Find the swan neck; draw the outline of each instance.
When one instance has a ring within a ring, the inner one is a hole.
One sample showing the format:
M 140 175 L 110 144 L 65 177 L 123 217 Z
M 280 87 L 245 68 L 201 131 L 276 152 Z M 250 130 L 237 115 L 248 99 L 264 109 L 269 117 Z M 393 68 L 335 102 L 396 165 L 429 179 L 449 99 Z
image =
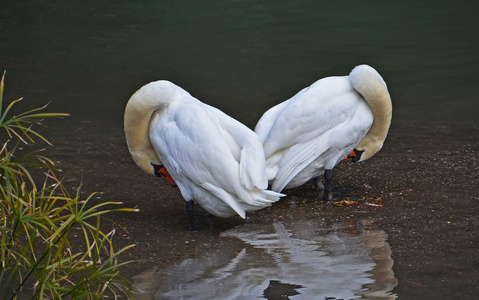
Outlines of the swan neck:
M 170 103 L 176 99 L 178 95 L 189 94 L 179 87 L 168 81 L 157 81 L 145 85 L 132 95 L 127 104 L 124 117 L 124 127 L 126 140 L 129 151 L 137 165 L 144 171 L 154 175 L 154 169 L 152 164 L 161 165 L 161 162 L 150 141 L 149 130 L 150 123 L 154 115 L 166 109 Z
M 365 160 L 371 157 L 381 149 L 385 140 L 391 123 L 392 115 L 392 104 L 390 95 L 388 91 L 387 86 L 383 79 L 376 70 L 369 66 L 365 65 L 361 65 L 353 69 L 349 76 L 353 88 L 364 98 L 372 112 L 373 118 L 373 122 L 367 134 L 356 147 L 357 150 L 364 150 L 361 161 Z

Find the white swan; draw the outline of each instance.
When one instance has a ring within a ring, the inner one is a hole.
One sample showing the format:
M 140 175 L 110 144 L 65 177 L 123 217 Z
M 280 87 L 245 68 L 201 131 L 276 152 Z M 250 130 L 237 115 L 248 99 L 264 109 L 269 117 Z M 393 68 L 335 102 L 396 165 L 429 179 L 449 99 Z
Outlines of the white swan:
M 195 230 L 193 215 L 193 201 L 195 201 L 211 214 L 221 217 L 230 217 L 236 213 L 245 219 L 245 213 L 266 207 L 277 201 L 282 194 L 266 190 L 268 185 L 266 174 L 263 148 L 256 134 L 244 125 L 215 108 L 200 102 L 183 89 L 168 81 L 157 81 L 148 84 L 139 89 L 129 100 L 125 110 L 124 127 L 128 148 L 136 164 L 143 170 L 151 174 L 166 173 L 165 168 L 171 177 L 170 183 L 176 183 L 187 203 L 190 229 Z
M 382 147 L 391 123 L 392 109 L 391 99 L 386 84 L 376 70 L 366 64 L 354 68 L 348 76 L 323 78 L 317 81 L 288 100 L 273 107 L 264 114 L 256 125 L 255 131 L 263 143 L 266 159 L 268 180 L 270 181 L 272 190 L 280 193 L 283 189 L 298 187 L 314 177 L 317 189 L 324 189 L 323 199 L 331 201 L 332 168 L 353 150 L 357 157 L 353 158 L 354 162 L 366 160 L 379 151 Z M 318 178 L 324 171 L 325 183 L 324 188 Z

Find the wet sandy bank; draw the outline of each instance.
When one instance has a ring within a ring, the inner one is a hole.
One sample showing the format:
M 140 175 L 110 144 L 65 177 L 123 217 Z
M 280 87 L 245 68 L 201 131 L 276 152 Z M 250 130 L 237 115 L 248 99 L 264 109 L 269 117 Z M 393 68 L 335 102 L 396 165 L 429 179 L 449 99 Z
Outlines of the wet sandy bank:
M 337 207 L 320 201 L 311 183 L 299 188 L 287 191 L 288 196 L 269 208 L 249 214 L 247 221 L 237 217 L 226 219 L 197 217 L 199 232 L 186 231 L 186 216 L 183 202 L 178 190 L 157 179 L 144 173 L 135 166 L 128 153 L 121 134 L 115 134 L 105 139 L 101 134 L 90 136 L 90 140 L 82 141 L 83 149 L 76 148 L 75 143 L 56 143 L 54 157 L 59 158 L 67 178 L 83 181 L 83 189 L 85 193 L 100 191 L 97 201 L 122 201 L 126 207 L 135 207 L 141 210 L 137 213 L 117 213 L 109 215 L 117 224 L 116 242 L 120 245 L 137 244 L 122 259 L 140 261 L 122 269 L 124 273 L 131 278 L 151 268 L 163 269 L 186 257 L 195 257 L 211 251 L 236 251 L 244 246 L 240 240 L 220 235 L 224 231 L 245 223 L 256 224 L 270 224 L 279 219 L 285 225 L 307 220 L 321 220 L 322 224 L 341 224 L 351 229 L 351 234 L 366 221 L 373 226 L 386 232 L 394 263 L 393 270 L 398 281 L 394 292 L 404 299 L 429 299 L 455 297 L 472 300 L 479 292 L 479 279 L 476 275 L 479 264 L 477 253 L 479 246 L 479 200 L 478 193 L 479 172 L 477 156 L 479 128 L 474 126 L 423 126 L 393 126 L 383 149 L 372 159 L 359 164 L 342 163 L 334 169 L 334 186 L 350 185 L 355 188 L 351 195 L 371 197 L 377 203 L 381 202 L 381 206 L 356 205 Z M 95 146 L 100 139 L 103 144 L 102 150 Z M 85 157 L 78 164 L 78 153 Z M 197 212 L 200 216 L 202 211 L 197 205 Z

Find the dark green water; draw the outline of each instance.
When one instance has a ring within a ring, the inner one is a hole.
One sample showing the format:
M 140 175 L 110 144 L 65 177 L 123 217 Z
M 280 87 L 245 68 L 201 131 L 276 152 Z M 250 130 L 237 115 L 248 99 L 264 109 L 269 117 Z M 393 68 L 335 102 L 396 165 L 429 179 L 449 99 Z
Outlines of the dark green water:
M 268 107 L 289 97 L 300 89 L 320 78 L 333 75 L 346 75 L 356 65 L 364 63 L 372 65 L 382 74 L 389 86 L 394 105 L 394 122 L 477 123 L 479 86 L 476 79 L 479 74 L 478 3 L 473 1 L 458 3 L 447 1 L 424 2 L 406 1 L 387 3 L 381 1 L 351 2 L 298 1 L 287 3 L 275 1 L 144 1 L 135 3 L 127 1 L 10 1 L 3 4 L 0 13 L 0 69 L 7 69 L 7 99 L 24 96 L 29 104 L 50 102 L 53 108 L 72 113 L 74 118 L 120 124 L 124 106 L 129 96 L 142 85 L 152 80 L 167 79 L 178 84 L 203 101 L 218 107 L 251 127 Z
M 50 101 L 50 111 L 66 112 L 72 114 L 68 119 L 51 123 L 59 126 L 47 126 L 44 134 L 50 137 L 62 159 L 71 165 L 77 165 L 89 157 L 103 158 L 107 155 L 119 155 L 114 149 L 124 149 L 123 128 L 123 110 L 130 95 L 142 85 L 158 79 L 167 79 L 176 83 L 201 100 L 219 108 L 252 128 L 264 111 L 322 77 L 348 74 L 354 66 L 366 63 L 376 68 L 388 84 L 394 107 L 392 128 L 399 134 L 403 127 L 416 124 L 427 127 L 444 126 L 456 130 L 459 139 L 464 128 L 478 127 L 479 112 L 479 41 L 477 37 L 479 1 L 398 1 L 394 2 L 378 1 L 210 1 L 68 1 L 9 1 L 0 5 L 0 70 L 7 70 L 5 99 L 25 98 L 20 109 L 38 107 Z M 420 139 L 409 142 L 421 145 Z M 125 161 L 129 158 L 114 158 Z

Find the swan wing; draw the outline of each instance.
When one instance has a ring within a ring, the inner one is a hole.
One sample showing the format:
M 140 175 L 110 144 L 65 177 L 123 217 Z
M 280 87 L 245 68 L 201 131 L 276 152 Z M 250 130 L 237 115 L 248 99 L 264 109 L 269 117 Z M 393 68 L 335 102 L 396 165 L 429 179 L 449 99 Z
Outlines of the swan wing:
M 209 106 L 208 107 L 217 117 L 218 127 L 219 127 L 228 147 L 234 155 L 236 160 L 239 165 L 239 175 L 241 183 L 247 190 L 259 189 L 263 189 L 267 188 L 267 181 L 265 167 L 265 159 L 262 145 L 257 135 L 247 127 L 241 123 L 225 114 L 221 111 L 213 107 Z
M 258 136 L 261 142 L 264 143 L 279 114 L 283 111 L 288 104 L 289 104 L 290 100 L 285 100 L 287 101 L 282 102 L 271 108 L 265 112 L 257 123 L 255 127 L 254 131 Z
M 218 118 L 218 125 L 229 148 L 239 166 L 239 181 L 233 187 L 240 202 L 247 206 L 249 210 L 253 210 L 270 205 L 286 195 L 268 190 L 268 180 L 266 174 L 266 165 L 263 147 L 257 135 L 250 129 L 241 123 L 213 107 L 207 106 Z
M 271 126 L 264 144 L 264 149 L 267 161 L 268 171 L 275 169 L 275 176 L 268 173 L 270 179 L 274 177 L 273 190 L 280 191 L 303 169 L 329 149 L 341 149 L 342 145 L 349 147 L 353 143 L 354 135 L 349 136 L 345 133 L 349 130 L 346 124 L 352 120 L 358 102 L 364 102 L 361 96 L 355 92 L 350 83 L 347 76 L 341 77 L 330 77 L 319 80 L 309 87 L 304 89 L 287 101 L 280 112 L 275 112 L 276 118 L 268 122 Z M 260 128 L 266 126 L 261 124 Z
M 151 123 L 150 130 L 150 138 L 163 163 L 170 165 L 173 169 L 168 171 L 178 178 L 183 176 L 187 177 L 196 184 L 200 185 L 205 182 L 216 183 L 226 176 L 226 181 L 230 178 L 228 174 L 223 174 L 232 168 L 227 166 L 231 159 L 231 151 L 224 146 L 225 142 L 221 133 L 215 121 L 210 118 L 210 114 L 206 111 L 202 103 L 193 98 L 171 103 L 169 108 L 160 114 L 155 115 Z
M 286 186 L 295 176 L 327 150 L 327 144 L 319 140 L 326 140 L 330 137 L 328 133 L 303 144 L 296 144 L 289 148 L 287 150 L 280 160 L 277 173 L 272 185 L 272 190 L 275 191 L 281 192 Z
M 241 206 L 242 201 L 256 206 L 260 205 L 254 194 L 248 191 L 248 187 L 267 188 L 267 183 L 264 168 L 264 156 L 260 142 L 252 131 L 237 121 L 229 117 L 220 111 L 201 102 L 192 97 L 188 97 L 170 104 L 167 109 L 154 116 L 150 128 L 150 139 L 161 160 L 175 181 L 179 185 L 184 197 L 195 197 L 194 188 L 202 187 L 226 203 L 241 216 L 244 217 L 244 210 Z M 256 165 L 252 162 L 256 160 Z
M 334 128 L 343 122 L 348 113 L 349 106 L 343 102 L 345 99 L 358 97 L 352 88 L 347 77 L 330 77 L 319 80 L 309 87 L 304 89 L 287 101 L 288 102 L 278 114 L 272 123 L 266 140 L 264 144 L 266 159 L 275 152 L 283 148 L 288 148 L 298 144 L 304 144 L 323 134 L 332 128 Z
M 265 156 L 267 158 L 279 149 L 291 147 L 297 144 L 303 144 L 314 139 L 336 125 L 338 121 L 335 115 L 341 115 L 343 110 L 336 102 L 339 95 L 353 91 L 347 77 L 332 77 L 333 80 L 327 80 L 323 79 L 319 80 L 310 86 L 302 90 L 290 99 L 280 104 L 280 107 L 273 107 L 273 115 L 276 115 L 273 121 L 269 121 L 269 112 L 265 113 L 266 118 L 260 123 L 260 127 L 266 127 L 263 122 L 271 124 L 271 127 L 265 140 L 264 145 Z M 282 110 L 277 112 L 278 108 Z

